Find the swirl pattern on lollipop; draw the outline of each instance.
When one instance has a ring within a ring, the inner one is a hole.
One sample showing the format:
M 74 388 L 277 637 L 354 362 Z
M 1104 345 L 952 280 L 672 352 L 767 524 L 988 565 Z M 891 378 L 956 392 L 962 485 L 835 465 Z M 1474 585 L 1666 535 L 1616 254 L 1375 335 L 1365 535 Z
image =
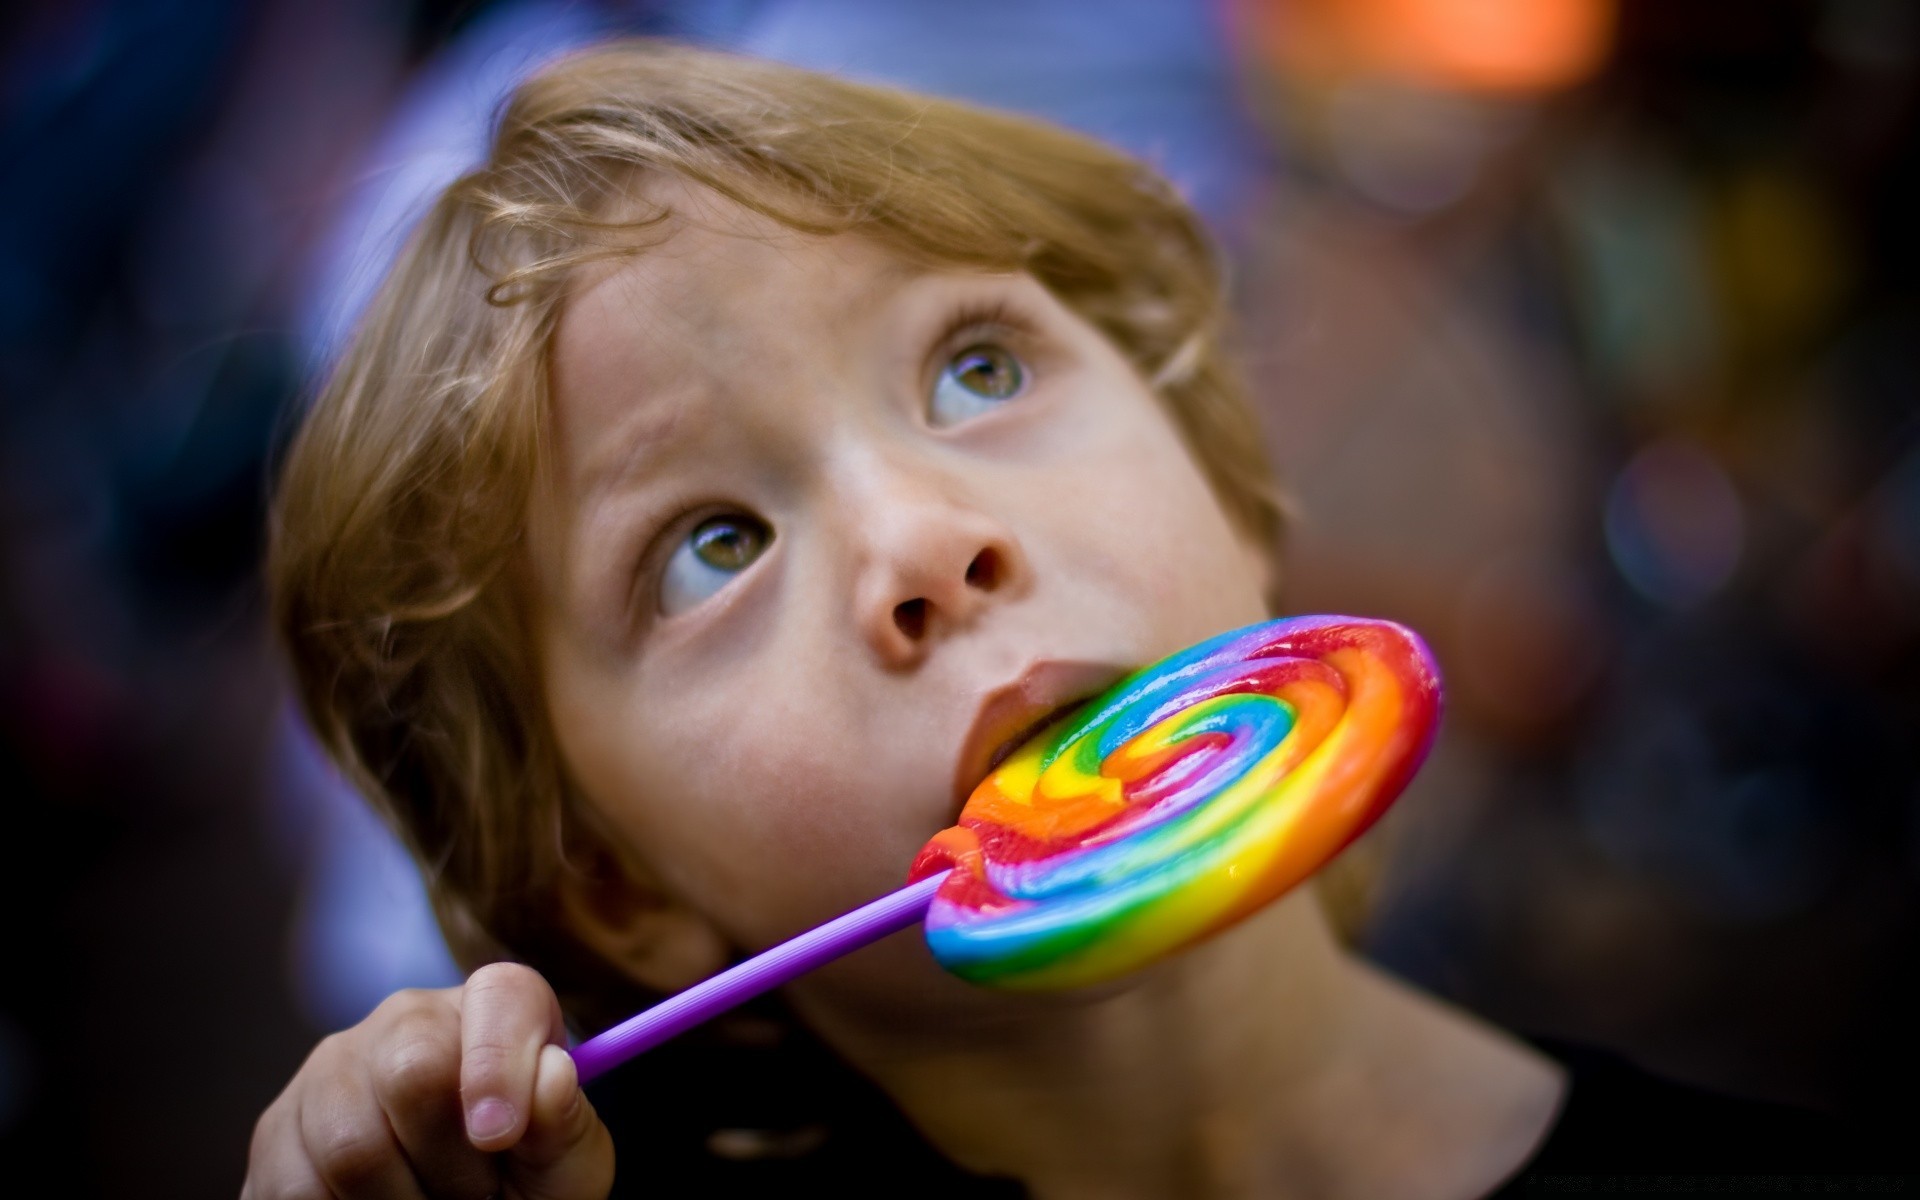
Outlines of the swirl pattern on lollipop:
M 928 944 L 943 967 L 973 982 L 1018 990 L 1080 986 L 1122 975 L 1232 925 L 1306 879 L 1373 823 L 1411 778 L 1431 743 L 1439 709 L 1438 669 L 1418 635 L 1391 622 L 1325 616 L 1277 620 L 1220 635 L 1138 672 L 1016 752 L 973 791 L 955 825 L 932 838 L 912 865 L 915 880 L 952 867 L 925 920 Z

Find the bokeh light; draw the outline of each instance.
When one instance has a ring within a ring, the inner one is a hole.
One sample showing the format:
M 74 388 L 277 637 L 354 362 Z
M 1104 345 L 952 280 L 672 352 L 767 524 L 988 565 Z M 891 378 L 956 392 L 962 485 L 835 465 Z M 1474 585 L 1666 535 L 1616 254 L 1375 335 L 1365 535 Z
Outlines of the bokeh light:
M 1549 91 L 1581 83 L 1598 70 L 1611 47 L 1615 17 L 1613 0 L 1242 0 L 1265 52 L 1293 71 L 1384 75 L 1452 90 L 1516 94 Z
M 1610 488 L 1605 507 L 1606 540 L 1615 565 L 1636 590 L 1653 601 L 1675 607 L 1691 606 L 1714 594 L 1728 582 L 1739 563 L 1746 527 L 1739 495 L 1724 470 L 1706 450 L 1682 440 L 1665 440 L 1644 448 L 1623 467 Z

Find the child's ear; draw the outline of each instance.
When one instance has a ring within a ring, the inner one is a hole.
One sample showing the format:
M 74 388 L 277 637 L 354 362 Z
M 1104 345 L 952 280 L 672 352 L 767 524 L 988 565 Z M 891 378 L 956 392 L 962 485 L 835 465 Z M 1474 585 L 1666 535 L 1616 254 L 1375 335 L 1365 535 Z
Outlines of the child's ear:
M 569 927 L 580 940 L 643 987 L 666 995 L 678 992 L 726 967 L 730 958 L 730 944 L 708 920 L 645 879 L 605 847 L 575 847 L 563 867 L 556 895 Z

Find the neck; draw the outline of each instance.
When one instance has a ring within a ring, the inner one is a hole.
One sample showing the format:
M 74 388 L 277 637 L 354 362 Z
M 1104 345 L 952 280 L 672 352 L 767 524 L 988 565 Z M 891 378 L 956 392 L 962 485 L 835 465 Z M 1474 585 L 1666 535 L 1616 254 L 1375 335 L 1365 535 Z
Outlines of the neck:
M 1522 1044 L 1369 968 L 1337 946 L 1311 893 L 1303 889 L 1244 924 L 1097 997 L 1015 997 L 983 1017 L 927 1028 L 854 1020 L 796 993 L 800 1010 L 841 1053 L 886 1089 L 939 1148 L 972 1171 L 1021 1179 L 1037 1197 L 1212 1196 L 1440 1197 L 1482 1194 L 1524 1158 L 1546 1127 L 1562 1084 L 1554 1067 Z

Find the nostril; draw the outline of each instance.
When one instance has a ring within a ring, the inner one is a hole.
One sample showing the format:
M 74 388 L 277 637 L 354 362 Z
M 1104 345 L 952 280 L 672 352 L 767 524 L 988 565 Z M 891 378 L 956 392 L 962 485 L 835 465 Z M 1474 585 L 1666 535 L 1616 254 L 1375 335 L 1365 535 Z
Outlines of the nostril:
M 965 577 L 967 584 L 982 590 L 991 591 L 998 585 L 1002 571 L 1002 565 L 998 553 L 990 548 L 980 551 L 968 566 Z
M 896 604 L 893 615 L 895 625 L 909 639 L 917 641 L 924 635 L 926 623 L 926 600 L 917 598 Z

